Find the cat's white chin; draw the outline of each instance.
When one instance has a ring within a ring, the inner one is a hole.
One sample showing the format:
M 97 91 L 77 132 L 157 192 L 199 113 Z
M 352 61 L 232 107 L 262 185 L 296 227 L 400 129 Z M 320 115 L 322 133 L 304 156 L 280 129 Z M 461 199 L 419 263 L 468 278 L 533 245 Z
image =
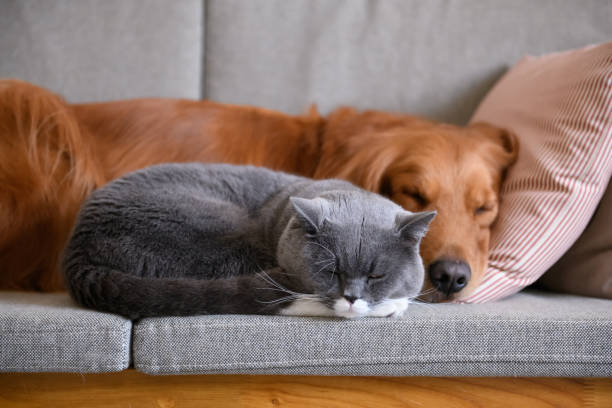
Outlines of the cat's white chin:
M 387 299 L 373 306 L 371 306 L 366 302 L 360 299 L 351 304 L 344 298 L 337 300 L 334 305 L 334 310 L 337 316 L 351 319 L 361 317 L 401 317 L 405 312 L 410 302 L 407 297 Z
M 362 317 L 367 316 L 370 311 L 368 303 L 362 299 L 358 299 L 352 304 L 344 298 L 340 298 L 335 301 L 333 307 L 336 316 L 350 319 Z

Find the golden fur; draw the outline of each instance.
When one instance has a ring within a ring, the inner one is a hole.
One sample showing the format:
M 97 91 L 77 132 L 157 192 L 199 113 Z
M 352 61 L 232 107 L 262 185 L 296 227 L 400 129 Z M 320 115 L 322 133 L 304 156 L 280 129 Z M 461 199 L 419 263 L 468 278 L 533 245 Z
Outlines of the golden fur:
M 305 115 L 293 116 L 254 107 L 227 105 L 210 102 L 167 99 L 145 99 L 71 106 L 49 91 L 21 81 L 1 80 L 0 85 L 0 252 L 0 289 L 62 290 L 58 261 L 80 205 L 92 190 L 128 172 L 161 162 L 221 162 L 258 165 L 317 178 L 344 178 L 370 190 L 382 193 L 412 211 L 436 209 L 438 214 L 422 244 L 422 253 L 426 266 L 438 259 L 455 258 L 465 260 L 472 269 L 472 281 L 454 298 L 466 296 L 477 285 L 485 267 L 490 227 L 497 215 L 499 189 L 505 169 L 515 160 L 517 152 L 516 138 L 508 132 L 486 124 L 461 127 L 437 123 L 406 115 L 341 108 L 322 118 L 314 109 Z M 441 294 L 434 294 L 430 300 L 443 300 Z

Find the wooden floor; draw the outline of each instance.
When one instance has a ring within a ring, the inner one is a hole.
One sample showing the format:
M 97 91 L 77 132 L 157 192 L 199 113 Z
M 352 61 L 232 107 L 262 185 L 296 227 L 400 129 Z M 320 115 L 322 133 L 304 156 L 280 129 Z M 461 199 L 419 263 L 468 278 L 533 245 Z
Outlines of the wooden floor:
M 530 408 L 549 407 L 612 407 L 612 379 L 495 378 L 361 377 L 254 376 L 150 376 L 130 370 L 121 373 L 105 374 L 0 374 L 0 407 L 157 407 L 161 408 L 180 407 L 273 407 L 349 407 L 353 408 L 368 407 L 526 407 Z

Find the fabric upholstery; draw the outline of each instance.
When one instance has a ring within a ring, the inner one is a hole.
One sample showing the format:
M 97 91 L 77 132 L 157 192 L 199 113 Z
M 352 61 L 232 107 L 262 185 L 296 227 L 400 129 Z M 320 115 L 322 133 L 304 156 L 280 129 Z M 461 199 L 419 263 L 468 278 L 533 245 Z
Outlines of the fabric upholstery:
M 269 0 L 263 1 L 211 0 L 206 3 L 206 24 L 205 97 L 223 102 L 252 104 L 293 113 L 302 112 L 314 101 L 324 113 L 340 105 L 415 113 L 454 123 L 466 123 L 481 99 L 500 76 L 523 55 L 565 50 L 612 39 L 612 3 L 595 0 L 516 0 L 510 1 L 454 0 L 391 0 L 379 1 L 357 0 Z
M 98 101 L 151 96 L 200 98 L 203 39 L 203 8 L 201 0 L 185 0 L 168 2 L 164 0 L 2 0 L 0 7 L 0 77 L 15 77 L 46 87 L 64 96 L 71 102 Z
M 609 184 L 605 193 L 594 215 L 586 229 L 575 243 L 556 264 L 547 271 L 538 282 L 540 286 L 550 290 L 561 292 L 612 299 L 612 184 Z
M 48 294 L 17 292 L 0 292 L 0 372 L 106 372 L 123 370 L 129 366 L 130 350 L 131 322 L 119 316 L 86 310 L 76 306 L 67 294 Z
M 184 318 L 158 318 L 144 319 L 134 325 L 133 355 L 135 369 L 152 374 L 200 373 L 229 373 L 387 375 L 477 376 L 498 375 L 513 376 L 561 375 L 566 376 L 599 376 L 612 375 L 612 301 L 572 296 L 532 292 L 522 293 L 498 302 L 484 305 L 462 304 L 412 305 L 403 319 L 363 319 L 351 321 L 320 318 L 245 316 L 200 316 Z
M 469 302 L 484 302 L 507 296 L 534 282 L 565 253 L 580 236 L 594 212 L 606 188 L 612 171 L 612 43 L 538 57 L 525 57 L 501 79 L 482 102 L 471 122 L 485 121 L 513 131 L 518 137 L 520 146 L 518 160 L 509 171 L 501 189 L 499 217 L 492 231 L 489 253 L 489 266 L 479 287 L 465 300 Z

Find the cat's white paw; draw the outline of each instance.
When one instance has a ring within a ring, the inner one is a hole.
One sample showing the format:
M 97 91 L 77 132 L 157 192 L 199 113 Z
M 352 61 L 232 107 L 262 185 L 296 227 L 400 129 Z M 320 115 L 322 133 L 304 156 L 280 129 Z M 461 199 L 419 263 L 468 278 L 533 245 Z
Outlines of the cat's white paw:
M 397 318 L 402 316 L 406 310 L 409 304 L 408 298 L 404 297 L 402 298 L 388 299 L 372 307 L 367 316 L 374 317 L 393 317 Z
M 387 299 L 371 308 L 366 301 L 359 299 L 352 304 L 342 297 L 334 302 L 333 310 L 318 300 L 306 299 L 298 299 L 291 303 L 291 305 L 279 311 L 279 314 L 290 316 L 314 316 L 329 317 L 333 316 L 351 319 L 368 316 L 369 317 L 401 317 L 406 310 L 409 304 L 408 298 L 403 298 Z
M 334 312 L 328 307 L 319 301 L 310 299 L 297 299 L 291 303 L 291 305 L 279 311 L 279 314 L 283 315 L 292 316 L 312 316 L 316 317 L 321 316 L 325 317 L 334 316 Z

